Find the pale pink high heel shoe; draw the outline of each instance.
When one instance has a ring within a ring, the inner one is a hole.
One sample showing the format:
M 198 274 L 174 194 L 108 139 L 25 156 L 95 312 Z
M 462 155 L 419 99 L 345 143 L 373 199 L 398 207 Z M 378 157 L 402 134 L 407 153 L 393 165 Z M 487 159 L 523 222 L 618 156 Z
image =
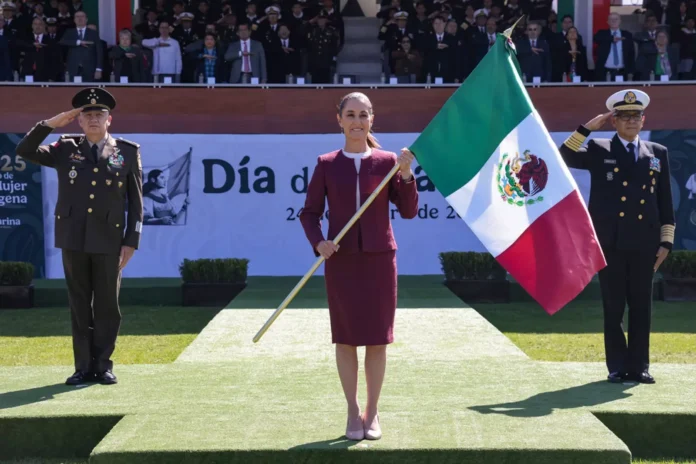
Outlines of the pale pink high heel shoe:
M 364 432 L 365 438 L 369 440 L 378 440 L 382 437 L 382 433 L 381 428 L 379 422 L 379 414 L 377 414 L 375 418 L 376 418 L 376 426 L 373 428 L 366 428 Z
M 360 428 L 353 430 L 349 430 L 350 422 L 350 417 L 347 421 L 346 431 L 345 435 L 347 439 L 357 441 L 363 440 L 365 437 L 364 424 L 362 418 L 362 412 L 359 416 L 360 418 Z

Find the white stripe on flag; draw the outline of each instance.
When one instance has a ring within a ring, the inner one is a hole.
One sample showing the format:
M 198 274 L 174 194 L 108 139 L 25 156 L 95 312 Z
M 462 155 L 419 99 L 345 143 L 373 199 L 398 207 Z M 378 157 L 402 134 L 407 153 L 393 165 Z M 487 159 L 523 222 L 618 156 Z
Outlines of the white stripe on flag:
M 570 194 L 577 186 L 568 169 L 561 159 L 553 141 L 544 127 L 540 117 L 534 110 L 514 129 L 503 140 L 476 176 L 465 185 L 447 197 L 448 201 L 492 255 L 496 257 L 510 247 L 535 220 Z M 497 175 L 505 176 L 505 169 L 500 169 L 501 156 L 507 153 L 506 164 L 517 156 L 523 157 L 525 149 L 541 159 L 547 167 L 548 182 L 538 194 L 528 197 L 534 200 L 534 204 L 520 206 L 508 203 L 498 191 Z
M 116 2 L 113 0 L 99 0 L 98 8 L 99 16 L 99 26 L 101 39 L 106 41 L 109 46 L 117 44 L 116 17 L 116 11 L 115 6 Z

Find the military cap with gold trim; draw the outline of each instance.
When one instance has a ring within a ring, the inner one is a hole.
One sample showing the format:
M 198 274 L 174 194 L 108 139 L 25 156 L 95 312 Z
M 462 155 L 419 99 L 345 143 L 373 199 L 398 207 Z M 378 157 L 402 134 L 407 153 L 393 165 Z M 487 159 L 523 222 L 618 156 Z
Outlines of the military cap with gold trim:
M 72 104 L 73 108 L 82 108 L 83 112 L 92 111 L 105 111 L 110 112 L 115 108 L 116 102 L 113 96 L 105 90 L 101 88 L 88 88 L 80 91 L 73 97 Z
M 634 89 L 627 89 L 615 93 L 608 98 L 606 102 L 607 108 L 611 111 L 644 111 L 648 106 L 650 102 L 650 98 L 645 92 Z
M 409 14 L 405 11 L 399 11 L 394 14 L 394 18 L 399 19 L 408 19 Z

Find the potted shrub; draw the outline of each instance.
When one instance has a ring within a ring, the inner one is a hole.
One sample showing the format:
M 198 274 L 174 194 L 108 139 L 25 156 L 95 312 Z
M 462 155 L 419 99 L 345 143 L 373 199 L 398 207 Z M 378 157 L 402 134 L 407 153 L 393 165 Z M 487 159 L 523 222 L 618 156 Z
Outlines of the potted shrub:
M 485 302 L 509 302 L 510 294 L 510 286 L 505 269 L 496 261 L 490 253 L 484 252 L 441 252 L 439 256 L 445 279 L 444 284 L 455 294 L 466 303 Z
M 658 271 L 662 272 L 662 298 L 666 301 L 696 301 L 696 251 L 680 250 L 676 250 L 671 252 L 662 264 Z
M 191 260 L 185 259 L 180 266 L 180 273 L 183 281 L 182 290 L 183 306 L 225 306 L 237 296 L 246 286 L 247 274 L 249 259 L 228 258 L 230 259 L 201 259 Z
M 17 309 L 32 308 L 34 304 L 34 287 L 32 283 L 34 272 L 34 268 L 33 264 L 26 262 L 16 262 L 0 261 L 0 309 Z

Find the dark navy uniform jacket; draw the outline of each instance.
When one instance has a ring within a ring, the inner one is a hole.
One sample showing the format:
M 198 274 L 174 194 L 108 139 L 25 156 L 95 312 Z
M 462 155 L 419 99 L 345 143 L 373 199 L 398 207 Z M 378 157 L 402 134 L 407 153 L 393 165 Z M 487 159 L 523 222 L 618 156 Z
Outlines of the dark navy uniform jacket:
M 88 141 L 83 135 L 64 135 L 55 143 L 48 145 L 40 145 L 53 130 L 41 121 L 17 144 L 16 153 L 31 162 L 56 169 L 58 177 L 58 195 L 55 211 L 55 247 L 69 250 L 103 254 L 119 254 L 122 245 L 138 249 L 143 221 L 142 172 L 139 144 L 121 139 L 116 140 L 109 135 L 97 163 L 94 162 Z
M 671 250 L 674 239 L 675 223 L 670 181 L 668 154 L 666 147 L 649 141 L 639 140 L 639 153 L 637 162 L 634 154 L 629 153 L 617 135 L 610 139 L 594 139 L 589 141 L 585 149 L 582 145 L 591 132 L 581 125 L 559 148 L 560 152 L 568 167 L 590 171 L 591 177 L 591 188 L 588 208 L 600 243 L 604 250 L 621 250 L 630 251 L 662 246 Z

